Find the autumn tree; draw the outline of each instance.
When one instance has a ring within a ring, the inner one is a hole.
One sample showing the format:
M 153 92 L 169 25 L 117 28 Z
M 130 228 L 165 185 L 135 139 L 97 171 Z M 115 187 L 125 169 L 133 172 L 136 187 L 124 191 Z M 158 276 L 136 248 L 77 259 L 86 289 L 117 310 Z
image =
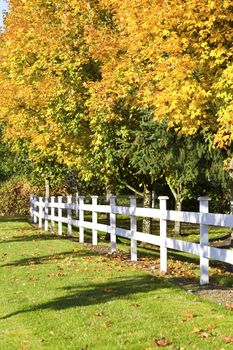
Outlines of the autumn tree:
M 30 159 L 51 159 L 60 164 L 78 169 L 80 176 L 87 181 L 96 178 L 107 186 L 114 183 L 119 184 L 121 175 L 130 172 L 127 158 L 123 163 L 119 158 L 119 141 L 123 136 L 138 127 L 141 113 L 148 110 L 154 120 L 160 123 L 167 121 L 168 126 L 180 134 L 201 134 L 205 141 L 223 147 L 230 147 L 232 135 L 232 122 L 231 118 L 232 106 L 232 6 L 230 1 L 210 0 L 160 1 L 134 0 L 130 1 L 122 0 L 59 0 L 55 1 L 29 0 L 24 2 L 17 0 L 10 0 L 10 12 L 6 20 L 6 31 L 1 34 L 0 51 L 0 117 L 7 125 L 6 139 L 10 139 L 17 144 L 22 141 L 29 152 Z M 148 174 L 140 174 L 145 186 L 148 182 Z
M 232 137 L 232 70 L 232 44 L 233 40 L 232 21 L 232 1 L 213 0 L 209 1 L 199 0 L 194 2 L 190 0 L 172 2 L 168 1 L 158 1 L 136 0 L 129 2 L 125 0 L 101 0 L 108 10 L 113 25 L 111 32 L 101 29 L 92 31 L 95 39 L 91 41 L 92 55 L 104 62 L 102 69 L 102 79 L 92 85 L 92 101 L 93 113 L 105 110 L 108 118 L 115 118 L 114 107 L 120 98 L 127 99 L 129 104 L 141 109 L 150 108 L 155 119 L 161 122 L 166 116 L 169 120 L 169 126 L 174 126 L 179 132 L 190 134 L 209 131 L 213 135 L 212 141 L 222 147 L 230 144 Z

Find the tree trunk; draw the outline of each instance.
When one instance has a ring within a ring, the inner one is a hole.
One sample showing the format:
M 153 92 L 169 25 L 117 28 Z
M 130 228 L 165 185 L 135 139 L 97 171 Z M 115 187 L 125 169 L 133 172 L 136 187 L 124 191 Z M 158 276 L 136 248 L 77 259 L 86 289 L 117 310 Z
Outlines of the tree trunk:
M 181 235 L 181 222 L 177 221 L 176 220 L 174 227 L 175 235 Z M 176 199 L 175 206 L 175 210 L 177 211 L 181 211 L 182 207 L 182 199 L 178 197 Z
M 45 179 L 45 197 L 48 198 L 50 197 L 50 183 L 48 179 Z
M 166 181 L 174 197 L 175 201 L 175 210 L 177 211 L 181 211 L 182 207 L 182 203 L 183 199 L 181 196 L 181 184 L 178 186 L 174 187 L 172 183 L 168 177 L 167 176 Z M 175 222 L 174 229 L 175 236 L 176 235 L 181 235 L 181 223 L 179 222 Z
M 146 185 L 144 185 L 143 200 L 143 207 L 146 208 L 151 208 L 151 200 L 152 202 L 151 192 Z M 151 233 L 151 218 L 145 218 L 147 217 L 143 218 L 143 224 L 142 231 L 145 233 Z
M 109 187 L 106 187 L 106 200 L 108 204 L 110 202 L 110 198 L 113 194 L 113 193 Z M 109 242 L 110 240 L 110 233 L 106 233 L 105 238 L 104 236 L 104 241 Z M 107 225 L 110 225 L 110 214 L 108 213 L 107 212 L 106 217 Z M 120 243 L 121 241 L 117 235 L 116 240 L 116 242 Z

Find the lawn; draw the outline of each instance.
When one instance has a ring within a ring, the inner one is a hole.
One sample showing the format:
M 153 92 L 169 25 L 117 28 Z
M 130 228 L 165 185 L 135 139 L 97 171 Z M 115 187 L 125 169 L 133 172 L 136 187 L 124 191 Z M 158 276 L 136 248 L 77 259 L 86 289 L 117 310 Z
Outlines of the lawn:
M 233 312 L 221 306 L 188 293 L 174 285 L 166 279 L 135 268 L 134 264 L 124 263 L 86 245 L 45 233 L 32 227 L 23 219 L 1 218 L 0 223 L 1 296 L 0 321 L 0 350 L 16 350 L 43 349 L 102 350 L 106 349 L 143 350 L 163 348 L 180 350 L 199 349 L 227 350 L 232 348 L 233 341 L 232 320 Z

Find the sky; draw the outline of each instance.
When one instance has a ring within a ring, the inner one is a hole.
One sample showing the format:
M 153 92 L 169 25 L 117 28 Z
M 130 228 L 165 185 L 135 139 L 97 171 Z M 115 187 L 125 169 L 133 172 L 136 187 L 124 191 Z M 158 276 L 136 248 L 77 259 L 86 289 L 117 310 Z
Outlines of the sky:
M 0 27 L 2 27 L 3 23 L 2 18 L 3 20 L 3 16 L 2 12 L 3 10 L 7 10 L 7 2 L 4 0 L 0 0 Z

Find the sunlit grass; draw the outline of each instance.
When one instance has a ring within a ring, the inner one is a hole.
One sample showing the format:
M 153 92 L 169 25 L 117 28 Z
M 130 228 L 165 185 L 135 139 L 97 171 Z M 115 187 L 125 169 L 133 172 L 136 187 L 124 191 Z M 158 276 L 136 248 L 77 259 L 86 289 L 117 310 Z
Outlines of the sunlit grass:
M 0 349 L 6 350 L 53 349 L 87 349 L 117 349 L 131 350 L 158 349 L 156 342 L 164 338 L 168 349 L 232 349 L 228 336 L 232 336 L 232 312 L 222 307 L 189 294 L 183 290 L 176 287 L 167 280 L 139 270 L 127 263 L 112 259 L 108 254 L 104 254 L 85 245 L 31 228 L 27 222 L 2 219 L 0 223 L 1 296 L 0 321 Z M 120 247 L 125 246 L 124 241 Z

